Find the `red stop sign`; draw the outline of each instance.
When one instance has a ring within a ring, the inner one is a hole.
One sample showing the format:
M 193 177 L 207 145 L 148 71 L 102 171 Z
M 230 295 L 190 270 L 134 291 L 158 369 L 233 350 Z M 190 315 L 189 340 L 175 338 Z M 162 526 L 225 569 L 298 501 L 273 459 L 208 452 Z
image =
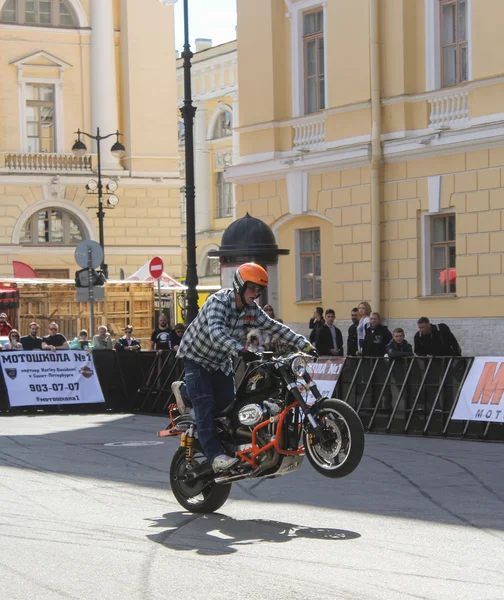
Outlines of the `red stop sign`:
M 149 266 L 149 270 L 150 274 L 153 278 L 157 280 L 162 276 L 164 267 L 163 260 L 159 257 L 155 257 L 150 260 Z

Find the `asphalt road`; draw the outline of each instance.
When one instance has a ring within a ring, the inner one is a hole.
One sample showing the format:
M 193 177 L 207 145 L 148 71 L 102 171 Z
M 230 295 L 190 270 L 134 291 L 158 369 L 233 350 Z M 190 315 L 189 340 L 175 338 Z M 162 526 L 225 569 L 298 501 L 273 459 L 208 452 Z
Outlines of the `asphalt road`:
M 407 599 L 502 600 L 504 596 L 504 445 L 490 443 L 368 435 L 365 457 L 358 470 L 344 480 L 329 480 L 317 474 L 306 461 L 299 472 L 275 480 L 234 484 L 231 496 L 218 515 L 197 516 L 182 512 L 168 488 L 169 461 L 179 442 L 154 436 L 166 423 L 166 419 L 126 415 L 62 415 L 0 417 L 0 600 L 162 600 L 224 600 L 307 599 L 398 600 Z

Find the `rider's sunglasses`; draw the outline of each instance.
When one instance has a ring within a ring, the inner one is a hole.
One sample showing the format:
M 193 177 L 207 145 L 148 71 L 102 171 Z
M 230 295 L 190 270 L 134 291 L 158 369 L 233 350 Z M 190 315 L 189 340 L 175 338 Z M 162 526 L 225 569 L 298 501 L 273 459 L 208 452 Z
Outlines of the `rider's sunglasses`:
M 247 283 L 247 289 L 252 291 L 257 294 L 259 294 L 263 291 L 263 287 L 261 286 L 250 283 Z

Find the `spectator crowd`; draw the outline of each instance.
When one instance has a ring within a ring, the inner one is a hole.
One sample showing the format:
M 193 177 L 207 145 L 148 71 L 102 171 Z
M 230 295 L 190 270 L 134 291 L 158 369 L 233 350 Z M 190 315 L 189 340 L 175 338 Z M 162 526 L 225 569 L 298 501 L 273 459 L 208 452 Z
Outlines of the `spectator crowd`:
M 382 324 L 380 313 L 372 311 L 370 304 L 366 301 L 362 301 L 357 307 L 353 308 L 350 315 L 352 323 L 348 330 L 346 350 L 346 356 L 387 357 L 393 358 L 415 356 L 427 357 L 434 356 L 461 356 L 461 349 L 455 337 L 448 326 L 444 323 L 434 324 L 426 317 L 420 317 L 417 322 L 418 330 L 414 336 L 413 347 L 405 338 L 404 330 L 398 326 L 391 332 L 386 325 Z M 324 311 L 322 307 L 317 307 L 314 312 L 309 322 L 310 334 L 310 340 L 320 354 L 326 356 L 344 356 L 345 352 L 342 332 L 335 324 L 335 312 L 332 308 Z

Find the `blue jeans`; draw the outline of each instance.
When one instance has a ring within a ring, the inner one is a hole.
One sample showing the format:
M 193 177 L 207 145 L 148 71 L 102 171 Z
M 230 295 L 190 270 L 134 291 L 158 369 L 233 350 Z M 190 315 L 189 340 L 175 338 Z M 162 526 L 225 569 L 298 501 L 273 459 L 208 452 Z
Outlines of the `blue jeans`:
M 234 374 L 226 375 L 220 370 L 211 373 L 199 364 L 184 358 L 185 378 L 186 386 L 185 393 L 190 400 L 194 408 L 199 440 L 204 454 L 210 462 L 217 456 L 224 452 L 218 437 L 215 422 L 215 416 L 235 400 Z

